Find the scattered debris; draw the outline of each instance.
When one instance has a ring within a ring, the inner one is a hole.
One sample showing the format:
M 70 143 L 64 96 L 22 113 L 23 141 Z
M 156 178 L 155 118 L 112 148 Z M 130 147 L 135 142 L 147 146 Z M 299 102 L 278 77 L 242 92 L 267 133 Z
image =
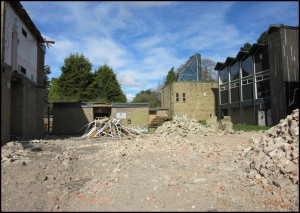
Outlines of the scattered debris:
M 224 117 L 221 121 L 221 129 L 224 130 L 233 130 L 233 123 L 231 121 L 231 117 L 229 116 L 224 116 Z
M 206 127 L 202 125 L 197 121 L 194 119 L 189 119 L 186 115 L 180 116 L 175 115 L 172 120 L 172 121 L 165 122 L 162 126 L 158 127 L 154 133 L 154 134 L 159 135 L 164 137 L 167 136 L 178 135 L 182 137 L 185 137 L 191 134 L 201 134 L 206 135 L 210 132 L 213 131 L 208 127 Z
M 255 174 L 259 174 L 275 185 L 282 188 L 288 184 L 291 183 L 299 187 L 299 109 L 293 110 L 292 114 L 281 120 L 280 123 L 274 126 L 268 130 L 266 135 L 262 136 L 261 139 L 253 140 L 251 147 L 246 148 L 244 152 L 246 158 L 250 160 L 249 165 L 247 169 L 248 177 L 253 178 Z
M 106 137 L 110 137 L 114 139 L 118 139 L 122 137 L 130 137 L 136 135 L 140 135 L 148 132 L 147 128 L 142 129 L 136 128 L 136 129 L 124 127 L 120 122 L 121 121 L 112 117 L 111 118 L 97 119 L 87 125 L 87 128 L 85 132 L 81 137 L 85 138 L 98 137 L 102 137 L 102 136 Z

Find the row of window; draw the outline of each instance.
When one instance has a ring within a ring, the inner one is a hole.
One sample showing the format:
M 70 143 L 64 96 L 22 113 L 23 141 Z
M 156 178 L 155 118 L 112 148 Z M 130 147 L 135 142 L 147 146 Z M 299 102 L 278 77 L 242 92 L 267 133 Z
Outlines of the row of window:
M 182 98 L 183 102 L 186 102 L 186 93 L 182 93 Z M 176 100 L 175 98 L 176 102 L 179 102 L 179 93 L 176 93 Z
M 249 84 L 243 85 L 242 93 L 242 97 L 240 97 L 240 89 L 239 85 L 236 87 L 231 87 L 231 92 L 230 90 L 231 98 L 231 103 L 240 102 L 238 101 L 244 100 L 242 101 L 253 100 L 255 96 L 258 99 L 263 98 L 270 97 L 270 81 L 269 79 L 266 79 L 259 81 L 255 84 L 256 86 L 256 94 L 254 97 L 253 88 L 254 84 Z M 227 104 L 229 101 L 229 96 L 228 85 L 222 85 L 220 88 L 220 92 L 221 100 L 220 98 L 221 103 L 219 104 Z
M 225 83 L 229 82 L 229 71 L 230 73 L 230 81 L 233 81 L 239 79 L 240 71 L 240 65 L 241 67 L 241 78 L 245 78 L 249 76 L 253 75 L 254 65 L 255 67 L 255 71 L 257 74 L 261 72 L 263 72 L 269 69 L 268 51 L 267 48 L 265 48 L 261 50 L 260 54 L 257 54 L 253 57 L 250 55 L 246 60 L 242 61 L 238 61 L 232 65 L 230 66 L 225 67 L 224 69 L 219 72 L 220 77 L 220 81 L 219 84 L 221 85 Z

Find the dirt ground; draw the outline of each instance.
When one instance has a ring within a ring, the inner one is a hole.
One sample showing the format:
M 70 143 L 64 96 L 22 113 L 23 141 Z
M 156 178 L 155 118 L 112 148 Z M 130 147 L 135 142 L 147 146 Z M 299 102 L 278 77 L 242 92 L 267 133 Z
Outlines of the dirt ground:
M 160 137 L 152 134 L 139 136 L 135 138 L 118 140 L 108 139 L 82 139 L 78 137 L 61 138 L 53 136 L 46 140 L 34 140 L 26 142 L 10 142 L 1 148 L 1 211 L 299 211 L 299 190 L 298 186 L 283 188 L 279 188 L 272 184 L 265 185 L 258 179 L 249 179 L 245 170 L 243 152 L 251 143 L 253 138 L 260 138 L 265 132 L 259 132 L 236 132 L 232 134 L 219 132 L 206 135 L 195 135 L 183 138 L 179 137 Z

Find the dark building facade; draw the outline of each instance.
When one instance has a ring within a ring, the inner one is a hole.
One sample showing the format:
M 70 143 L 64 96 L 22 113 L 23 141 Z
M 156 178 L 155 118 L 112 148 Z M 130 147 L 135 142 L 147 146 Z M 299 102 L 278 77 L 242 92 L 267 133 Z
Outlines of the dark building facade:
M 218 62 L 215 67 L 219 74 L 219 91 L 218 116 L 221 117 L 231 115 L 232 123 L 239 123 L 259 125 L 263 126 L 267 125 L 269 126 L 277 123 L 293 110 L 300 107 L 298 98 L 299 90 L 299 34 L 298 27 L 294 27 L 281 25 L 271 25 L 267 31 L 268 39 L 268 44 L 253 44 L 249 51 L 239 51 L 235 58 L 228 57 L 224 63 Z

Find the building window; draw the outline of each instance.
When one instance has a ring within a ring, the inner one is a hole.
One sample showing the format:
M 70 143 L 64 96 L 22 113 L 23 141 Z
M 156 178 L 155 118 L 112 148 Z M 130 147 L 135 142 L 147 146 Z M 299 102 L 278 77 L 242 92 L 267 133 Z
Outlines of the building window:
M 237 61 L 232 67 L 231 65 L 230 79 L 231 81 L 238 80 L 239 78 L 239 71 L 240 67 L 239 69 L 239 64 Z
M 251 56 L 250 55 L 247 59 L 242 62 L 242 76 L 243 78 L 249 76 L 253 75 L 253 61 Z
M 27 33 L 24 29 L 23 27 L 22 29 L 22 33 L 27 39 Z
M 183 102 L 186 102 L 186 93 L 183 93 Z
M 21 67 L 21 72 L 25 74 L 26 74 L 26 70 L 22 65 Z
M 176 93 L 176 102 L 179 102 L 179 93 Z
M 228 83 L 228 70 L 226 66 L 224 69 L 219 72 L 220 79 L 219 84 L 221 85 L 227 83 Z
M 262 98 L 269 97 L 270 95 L 270 81 L 268 80 L 262 80 L 264 81 L 257 82 L 257 98 Z

